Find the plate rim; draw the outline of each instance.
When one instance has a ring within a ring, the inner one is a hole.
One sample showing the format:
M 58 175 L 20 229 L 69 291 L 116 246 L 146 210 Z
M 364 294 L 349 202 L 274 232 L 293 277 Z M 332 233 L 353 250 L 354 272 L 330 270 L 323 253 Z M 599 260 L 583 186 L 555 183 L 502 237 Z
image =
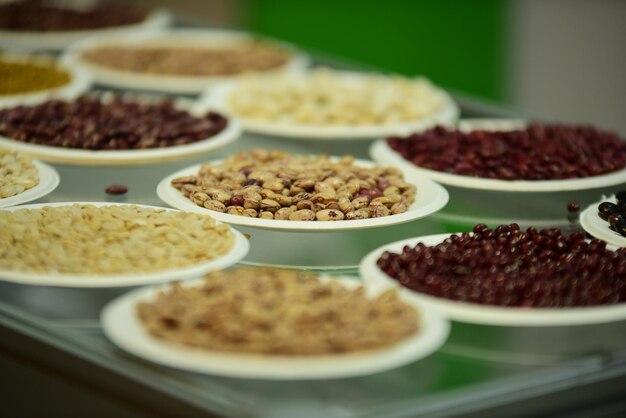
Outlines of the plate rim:
M 83 38 L 104 35 L 123 34 L 129 32 L 158 30 L 167 27 L 173 19 L 172 13 L 168 10 L 164 8 L 157 8 L 150 11 L 142 21 L 136 23 L 86 30 L 40 31 L 14 30 L 0 30 L 0 44 L 10 46 L 8 47 L 18 46 L 28 51 L 49 51 L 60 50 Z
M 4 109 L 24 105 L 36 105 L 52 99 L 72 99 L 86 92 L 91 88 L 92 80 L 88 73 L 80 68 L 76 68 L 60 60 L 45 54 L 31 54 L 23 52 L 9 52 L 3 55 L 3 59 L 16 62 L 37 62 L 54 65 L 67 72 L 70 76 L 70 82 L 50 89 L 7 95 L 0 95 L 0 109 Z
M 159 283 L 168 282 L 174 280 L 184 280 L 213 271 L 229 267 L 241 260 L 247 255 L 250 246 L 248 241 L 242 233 L 231 227 L 234 238 L 233 247 L 224 255 L 210 260 L 181 268 L 177 267 L 150 273 L 102 275 L 46 273 L 19 272 L 8 270 L 0 270 L 0 282 L 9 282 L 24 285 L 79 288 L 102 288 L 125 287 Z M 0 211 L 15 211 L 21 209 L 38 209 L 48 206 L 56 207 L 65 206 L 70 206 L 74 204 L 87 205 L 93 205 L 98 207 L 109 206 L 132 206 L 169 211 L 179 211 L 175 209 L 150 205 L 114 202 L 93 202 L 72 201 L 12 206 L 0 208 Z M 224 224 L 216 220 L 216 224 Z
M 420 173 L 444 185 L 469 189 L 512 192 L 551 192 L 585 190 L 612 186 L 626 182 L 626 167 L 618 171 L 590 177 L 554 180 L 510 180 L 481 178 L 442 172 L 419 167 L 407 160 L 387 145 L 386 138 L 380 138 L 373 142 L 369 149 L 369 154 L 372 159 L 382 164 L 395 165 L 403 171 Z M 519 126 L 520 120 L 516 119 L 461 119 L 458 124 L 463 130 L 471 130 L 473 126 L 478 126 L 474 129 L 488 129 L 483 125 L 486 121 L 507 123 L 514 123 L 513 128 Z M 501 124 L 496 129 L 505 129 Z
M 227 126 L 220 132 L 212 136 L 187 144 L 168 147 L 134 150 L 90 150 L 58 147 L 28 143 L 19 141 L 0 135 L 0 147 L 11 149 L 48 162 L 76 165 L 108 166 L 144 165 L 175 161 L 212 152 L 231 144 L 241 138 L 243 131 L 240 123 L 235 119 L 223 114 L 227 121 Z M 191 115 L 197 112 L 190 111 Z
M 437 95 L 442 98 L 444 104 L 441 110 L 429 117 L 418 120 L 384 125 L 367 125 L 361 126 L 339 125 L 330 126 L 322 125 L 302 125 L 261 121 L 242 117 L 233 112 L 227 104 L 227 96 L 243 80 L 225 81 L 206 89 L 199 99 L 199 106 L 215 107 L 240 120 L 245 130 L 257 134 L 282 137 L 298 140 L 369 140 L 386 135 L 399 135 L 411 132 L 425 130 L 438 124 L 449 125 L 455 123 L 460 113 L 459 107 L 450 94 L 424 77 L 414 77 L 414 79 L 422 79 L 431 84 Z M 366 76 L 371 73 L 345 70 L 332 70 L 342 77 L 357 78 Z M 298 77 L 305 77 L 305 71 L 288 75 Z M 374 73 L 380 75 L 383 73 Z
M 435 352 L 445 343 L 450 331 L 450 322 L 436 311 L 428 310 L 419 303 L 403 298 L 408 303 L 417 309 L 421 324 L 420 330 L 415 334 L 392 346 L 370 352 L 347 353 L 342 355 L 290 356 L 276 356 L 257 354 L 211 352 L 211 350 L 197 349 L 160 340 L 147 333 L 134 312 L 134 307 L 137 301 L 151 297 L 159 290 L 167 286 L 150 286 L 128 292 L 110 302 L 102 309 L 100 317 L 103 330 L 106 336 L 119 348 L 143 359 L 166 366 L 198 373 L 238 378 L 270 380 L 309 380 L 353 377 L 381 372 L 412 363 L 428 356 Z M 348 281 L 354 285 L 364 284 L 353 277 L 333 276 L 342 282 Z M 184 285 L 191 286 L 203 280 L 186 281 Z M 133 332 L 127 332 L 121 324 L 129 325 Z M 147 355 L 145 349 L 145 345 L 157 352 L 151 351 Z M 378 364 L 374 363 L 371 359 L 378 360 Z
M 419 242 L 423 242 L 427 245 L 433 245 L 441 242 L 454 234 L 447 233 L 421 236 L 393 242 L 382 246 L 368 253 L 362 260 L 359 266 L 359 272 L 364 282 L 374 286 L 397 288 L 408 296 L 425 304 L 430 308 L 438 310 L 452 321 L 482 325 L 516 327 L 543 327 L 593 325 L 622 321 L 626 320 L 626 303 L 613 305 L 571 308 L 526 308 L 491 306 L 450 300 L 416 292 L 402 286 L 383 272 L 376 266 L 376 261 L 384 251 L 401 251 L 402 247 L 406 245 L 413 247 Z
M 6 198 L 0 199 L 0 208 L 2 208 L 20 205 L 36 200 L 46 196 L 54 191 L 60 183 L 60 176 L 57 170 L 52 166 L 36 160 L 31 160 L 32 164 L 37 168 L 39 179 L 39 183 L 35 186 L 17 195 Z
M 410 209 L 403 213 L 384 217 L 359 220 L 322 222 L 318 221 L 295 221 L 253 218 L 217 212 L 198 206 L 180 194 L 180 192 L 171 186 L 171 180 L 177 177 L 195 174 L 203 164 L 219 164 L 222 160 L 213 160 L 186 167 L 167 176 L 159 182 L 156 191 L 158 196 L 164 203 L 181 210 L 203 214 L 209 214 L 216 219 L 228 224 L 270 230 L 298 232 L 330 232 L 345 231 L 374 228 L 389 226 L 418 220 L 431 215 L 442 209 L 449 202 L 449 194 L 444 187 L 429 179 L 422 176 L 405 176 L 405 181 L 422 188 L 427 187 L 432 191 L 428 203 L 421 208 Z M 359 159 L 354 159 L 354 163 L 368 167 L 378 165 L 370 161 Z M 417 183 L 411 179 L 406 177 L 417 179 Z M 411 206 L 416 205 L 416 200 Z
M 198 76 L 194 77 L 186 76 L 149 74 L 106 67 L 83 60 L 80 55 L 83 51 L 102 44 L 109 44 L 123 37 L 125 42 L 146 41 L 165 37 L 180 38 L 203 38 L 216 40 L 223 39 L 244 40 L 256 39 L 253 35 L 247 32 L 228 29 L 206 28 L 161 28 L 156 30 L 134 32 L 130 34 L 109 34 L 88 38 L 74 43 L 64 51 L 60 60 L 81 69 L 89 74 L 96 82 L 110 87 L 171 93 L 192 94 L 198 94 L 214 84 L 246 76 L 251 72 L 228 76 Z M 300 72 L 310 64 L 310 57 L 291 44 L 268 37 L 263 37 L 265 41 L 278 45 L 287 50 L 291 56 L 285 65 L 269 71 L 269 73 L 292 72 Z
M 609 202 L 616 203 L 616 197 L 613 195 L 591 204 L 579 214 L 579 220 L 580 224 L 585 231 L 596 238 L 604 241 L 609 244 L 621 247 L 626 247 L 626 238 L 611 230 L 608 223 L 600 218 L 597 214 L 598 210 L 598 205 L 604 202 Z M 603 222 L 601 225 L 599 221 Z

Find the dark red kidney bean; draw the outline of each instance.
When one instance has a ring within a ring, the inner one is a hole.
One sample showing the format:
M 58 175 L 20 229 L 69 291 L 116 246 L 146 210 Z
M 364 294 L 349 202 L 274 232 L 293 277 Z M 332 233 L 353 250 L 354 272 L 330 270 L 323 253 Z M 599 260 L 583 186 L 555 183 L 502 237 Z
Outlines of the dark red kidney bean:
M 105 190 L 106 194 L 119 195 L 124 194 L 128 192 L 128 187 L 124 185 L 109 185 Z
M 468 176 L 508 180 L 548 180 L 578 178 L 598 175 L 623 169 L 626 165 L 626 142 L 616 135 L 590 126 L 529 124 L 525 129 L 509 131 L 478 131 L 465 132 L 439 127 L 404 137 L 387 137 L 387 144 L 406 159 L 419 166 L 434 170 Z
M 123 5 L 98 2 L 91 7 L 82 9 L 78 8 L 66 7 L 63 3 L 34 1 L 18 1 L 0 4 L 0 28 L 12 30 L 44 31 L 91 29 L 133 24 L 138 23 L 145 19 L 147 12 L 139 9 L 129 4 Z
M 20 106 L 12 108 L 0 109 L 0 135 L 23 142 L 58 147 L 97 150 L 128 150 L 167 147 L 192 143 L 214 136 L 226 128 L 228 121 L 223 115 L 210 112 L 200 118 L 176 107 L 172 102 L 166 100 L 149 104 L 118 96 L 105 103 L 99 97 L 83 96 L 71 102 L 53 100 L 34 106 Z
M 626 302 L 626 247 L 615 251 L 607 250 L 605 242 L 598 240 L 585 241 L 585 234 L 580 231 L 567 236 L 557 229 L 546 229 L 538 231 L 532 227 L 523 232 L 517 224 L 500 226 L 494 230 L 481 224 L 474 227 L 474 234 L 455 234 L 436 246 L 426 246 L 422 242 L 413 248 L 405 246 L 400 253 L 386 252 L 376 261 L 381 270 L 407 288 L 434 296 L 472 303 L 506 306 L 533 307 L 565 307 L 612 304 Z M 617 230 L 626 232 L 626 224 L 618 223 Z

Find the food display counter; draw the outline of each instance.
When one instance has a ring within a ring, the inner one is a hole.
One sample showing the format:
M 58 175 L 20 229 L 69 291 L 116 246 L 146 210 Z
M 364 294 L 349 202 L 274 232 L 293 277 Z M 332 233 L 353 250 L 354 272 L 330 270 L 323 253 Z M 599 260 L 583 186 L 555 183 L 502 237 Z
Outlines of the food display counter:
M 3 401 L 11 416 L 36 416 L 50 410 L 52 416 L 78 416 L 293 417 L 357 417 L 618 416 L 626 410 L 626 330 L 623 320 L 610 324 L 557 325 L 548 328 L 537 325 L 482 325 L 452 321 L 448 341 L 433 354 L 404 366 L 366 376 L 328 379 L 271 380 L 225 377 L 179 370 L 152 363 L 121 350 L 106 337 L 100 322 L 101 309 L 113 299 L 128 292 L 133 287 L 83 288 L 28 285 L 2 281 L 0 285 L 0 363 L 7 372 L 3 378 Z M 373 250 L 391 242 L 428 235 L 468 231 L 479 222 L 495 225 L 515 221 L 522 226 L 555 227 L 570 231 L 579 227 L 567 214 L 567 203 L 576 199 L 583 208 L 626 186 L 622 183 L 583 191 L 529 192 L 522 195 L 511 192 L 478 191 L 449 186 L 450 203 L 441 212 L 398 225 L 381 228 L 323 232 L 277 231 L 241 226 L 234 227 L 249 238 L 250 252 L 238 265 L 267 265 L 358 277 L 360 260 Z M 75 202 L 110 202 L 165 206 L 156 193 L 160 181 L 173 173 L 190 166 L 255 148 L 278 149 L 300 154 L 350 155 L 368 160 L 373 140 L 306 141 L 246 132 L 236 141 L 202 155 L 192 155 L 182 160 L 140 165 L 78 165 L 49 161 L 61 177 L 59 185 L 51 193 L 30 203 Z M 526 118 L 525 114 L 453 92 L 463 118 Z M 317 55 L 313 63 L 345 69 L 351 66 Z M 118 196 L 104 192 L 112 185 L 124 185 L 129 191 Z

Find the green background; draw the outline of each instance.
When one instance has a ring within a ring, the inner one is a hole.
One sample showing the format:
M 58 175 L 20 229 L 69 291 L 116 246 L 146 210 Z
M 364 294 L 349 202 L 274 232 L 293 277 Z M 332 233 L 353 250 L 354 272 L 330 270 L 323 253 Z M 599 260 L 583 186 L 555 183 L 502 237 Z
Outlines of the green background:
M 505 31 L 506 1 L 499 0 L 456 1 L 452 0 L 428 1 L 319 0 L 313 1 L 283 0 L 245 0 L 244 5 L 244 24 L 248 30 L 287 41 L 307 49 L 369 65 L 380 69 L 407 75 L 424 75 L 444 87 L 496 100 L 505 100 L 505 49 L 507 42 Z

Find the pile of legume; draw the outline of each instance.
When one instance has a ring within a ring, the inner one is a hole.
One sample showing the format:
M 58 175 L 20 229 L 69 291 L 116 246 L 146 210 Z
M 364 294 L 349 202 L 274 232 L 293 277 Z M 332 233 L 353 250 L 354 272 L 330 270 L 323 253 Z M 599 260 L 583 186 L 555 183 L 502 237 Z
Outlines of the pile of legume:
M 587 126 L 550 125 L 532 124 L 523 129 L 510 131 L 479 131 L 465 132 L 438 127 L 422 133 L 413 134 L 407 137 L 392 137 L 387 139 L 388 145 L 406 159 L 423 168 L 462 175 L 485 178 L 509 180 L 546 180 L 580 178 L 608 173 L 622 169 L 626 166 L 626 142 L 616 135 Z
M 191 43 L 185 46 L 175 45 L 164 47 L 159 44 L 153 44 L 126 46 L 105 46 L 92 48 L 82 53 L 81 58 L 88 62 L 113 69 L 147 74 L 200 77 L 207 76 L 224 76 L 252 72 L 266 71 L 277 69 L 285 65 L 290 58 L 290 54 L 281 48 L 269 44 L 257 42 L 238 42 L 228 46 L 203 46 L 199 43 L 195 46 Z
M 237 116 L 254 120 L 301 125 L 348 125 L 359 126 L 389 124 L 421 120 L 432 116 L 441 110 L 444 104 L 443 96 L 426 79 L 409 79 L 397 76 L 361 75 L 357 78 L 351 78 L 340 72 L 323 69 L 313 71 L 305 76 L 282 75 L 270 78 L 262 78 L 246 80 L 229 95 L 229 106 Z
M 74 8 L 68 7 L 56 1 L 46 1 L 25 0 L 21 1 L 13 1 L 0 5 L 0 29 L 16 31 L 64 31 L 92 29 L 126 25 L 138 23 L 144 20 L 146 16 L 146 12 L 125 5 L 108 3 L 96 4 L 89 8 Z
M 2 149 L 0 149 L 0 199 L 17 195 L 36 186 L 39 182 L 39 176 L 37 168 L 33 165 L 30 159 L 16 152 Z
M 379 268 L 402 285 L 417 292 L 458 301 L 490 305 L 551 308 L 615 304 L 626 302 L 626 247 L 613 251 L 606 249 L 606 243 L 599 240 L 586 241 L 584 232 L 577 232 L 567 236 L 557 229 L 546 229 L 538 231 L 532 227 L 523 232 L 517 224 L 499 226 L 495 229 L 489 229 L 482 224 L 474 227 L 473 233 L 455 234 L 436 246 L 426 246 L 422 242 L 413 248 L 405 246 L 401 253 L 385 252 L 377 261 Z
M 621 191 L 615 194 L 615 203 L 607 201 L 603 202 L 598 205 L 598 213 L 600 217 L 609 223 L 609 228 L 626 237 L 626 191 Z
M 175 178 L 171 184 L 195 203 L 208 209 L 229 214 L 268 219 L 303 221 L 333 221 L 363 219 L 387 216 L 405 212 L 414 200 L 417 187 L 404 181 L 401 171 L 390 167 L 377 167 L 367 168 L 354 164 L 352 157 L 347 156 L 335 161 L 326 156 L 299 156 L 280 151 L 254 150 L 250 152 L 242 152 L 228 158 L 223 163 L 212 165 L 203 165 L 197 175 Z
M 5 58 L 0 54 L 0 97 L 4 95 L 11 95 L 35 92 L 57 88 L 68 84 L 71 80 L 71 75 L 66 71 L 54 64 L 41 61 L 16 60 Z
M 111 100 L 95 97 L 83 96 L 71 102 L 57 100 L 53 100 L 34 106 L 20 106 L 0 110 L 0 135 L 19 141 L 57 147 L 99 150 L 119 150 L 157 148 L 188 144 L 211 137 L 222 131 L 227 125 L 227 119 L 219 114 L 210 112 L 203 116 L 196 116 L 178 108 L 170 101 L 147 103 L 115 95 Z
M 292 271 L 269 269 L 237 269 L 230 271 L 222 271 L 209 274 L 202 285 L 193 287 L 176 284 L 159 294 L 152 300 L 137 304 L 137 315 L 150 334 L 168 341 L 219 351 L 281 355 L 314 355 L 352 352 L 382 348 L 401 341 L 417 332 L 419 327 L 417 310 L 400 300 L 393 289 L 374 297 L 368 297 L 361 286 L 351 290 L 336 282 L 323 282 L 314 276 Z
M 207 261 L 226 254 L 234 244 L 234 237 L 228 225 L 218 224 L 209 216 L 175 211 L 169 211 L 133 206 L 98 206 L 74 204 L 65 206 L 0 212 L 0 270 L 47 273 L 84 274 L 102 275 L 152 272 L 183 267 Z

